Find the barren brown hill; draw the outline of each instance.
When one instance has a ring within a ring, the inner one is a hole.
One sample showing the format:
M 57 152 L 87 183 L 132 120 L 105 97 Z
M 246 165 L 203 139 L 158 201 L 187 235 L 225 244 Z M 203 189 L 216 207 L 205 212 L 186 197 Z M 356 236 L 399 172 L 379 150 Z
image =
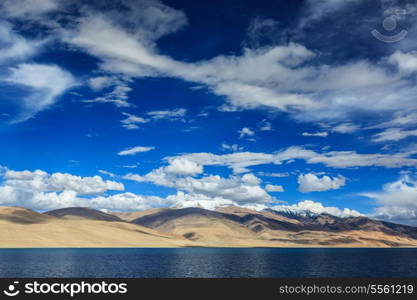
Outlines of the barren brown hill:
M 123 220 L 130 222 L 141 217 L 148 215 L 153 214 L 166 210 L 170 209 L 168 208 L 152 208 L 154 209 L 142 210 L 144 211 L 128 212 L 126 213 L 118 212 L 112 214 Z
M 5 248 L 38 247 L 182 247 L 189 246 L 191 242 L 181 237 L 170 234 L 161 233 L 148 228 L 126 222 L 94 220 L 78 218 L 78 219 L 59 218 L 45 214 L 41 214 L 27 209 L 16 207 L 0 207 L 0 247 Z
M 0 221 L 6 221 L 15 223 L 26 224 L 31 224 L 42 223 L 47 222 L 54 219 L 54 217 L 38 213 L 28 209 L 21 207 L 0 207 Z
M 58 218 L 75 219 L 87 219 L 91 220 L 110 221 L 117 221 L 121 222 L 122 220 L 118 217 L 114 215 L 105 213 L 100 211 L 85 207 L 69 207 L 71 208 L 66 208 L 54 210 L 45 213 L 45 215 L 53 216 Z
M 259 245 L 256 235 L 249 229 L 239 223 L 239 217 L 220 213 L 199 208 L 187 208 L 185 209 L 174 209 L 166 210 L 144 216 L 132 221 L 132 223 L 139 224 L 159 231 L 183 236 L 189 240 L 210 246 L 228 247 L 229 246 L 247 246 L 251 244 L 255 245 Z

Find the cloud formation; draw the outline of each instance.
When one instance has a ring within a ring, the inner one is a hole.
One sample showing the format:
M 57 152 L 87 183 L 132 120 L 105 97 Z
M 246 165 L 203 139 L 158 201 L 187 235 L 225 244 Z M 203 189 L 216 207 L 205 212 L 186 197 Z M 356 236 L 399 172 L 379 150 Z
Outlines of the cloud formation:
M 25 121 L 35 115 L 39 112 L 51 106 L 58 101 L 59 97 L 67 90 L 76 85 L 76 80 L 70 73 L 55 65 L 31 64 L 24 63 L 10 68 L 10 73 L 7 78 L 2 79 L 10 84 L 14 84 L 30 90 L 29 94 L 23 98 L 21 105 L 23 110 L 19 116 L 14 121 L 15 123 Z
M 308 164 L 322 164 L 328 167 L 335 168 L 369 167 L 374 166 L 388 168 L 398 168 L 406 166 L 414 167 L 417 166 L 417 160 L 412 157 L 414 151 L 401 152 L 392 154 L 369 153 L 365 154 L 359 153 L 355 151 L 340 151 L 318 152 L 301 147 L 295 146 L 285 148 L 273 153 L 239 152 L 219 155 L 211 153 L 192 153 L 166 158 L 169 161 L 176 158 L 184 158 L 204 166 L 225 166 L 231 168 L 234 173 L 239 173 L 250 172 L 249 167 L 269 164 L 278 165 L 295 160 L 303 160 Z
M 173 200 L 152 196 L 145 196 L 139 195 L 129 192 L 120 193 L 111 195 L 106 195 L 106 191 L 124 191 L 124 184 L 115 181 L 103 180 L 100 176 L 82 177 L 66 173 L 57 173 L 49 174 L 43 170 L 27 171 L 16 171 L 5 168 L 1 175 L 5 181 L 0 186 L 0 205 L 13 206 L 17 205 L 41 211 L 75 206 L 90 207 L 97 209 L 106 209 L 116 211 L 123 211 L 142 210 L 157 207 L 169 206 L 173 204 Z
M 376 207 L 373 212 L 372 216 L 379 219 L 413 225 L 417 225 L 417 181 L 409 176 L 403 176 L 396 181 L 388 183 L 383 186 L 381 191 L 373 192 L 361 193 L 362 196 L 375 200 Z
M 363 216 L 359 212 L 346 208 L 342 210 L 338 208 L 334 207 L 325 207 L 322 203 L 316 202 L 309 200 L 305 200 L 293 205 L 281 205 L 273 206 L 271 209 L 281 212 L 289 213 L 294 214 L 298 214 L 304 216 L 312 214 L 310 213 L 317 214 L 329 214 L 338 217 L 354 217 Z
M 299 186 L 298 190 L 303 193 L 315 192 L 319 192 L 338 189 L 345 186 L 346 180 L 343 176 L 340 175 L 337 177 L 322 176 L 321 178 L 312 173 L 306 174 L 300 174 L 298 177 L 298 182 Z
M 261 180 L 252 174 L 246 174 L 242 176 L 231 176 L 228 178 L 224 178 L 218 175 L 210 175 L 199 178 L 192 177 L 185 174 L 187 176 L 180 176 L 181 174 L 169 172 L 170 166 L 156 169 L 144 175 L 132 174 L 128 174 L 123 178 L 130 180 L 141 182 L 150 182 L 156 185 L 168 187 L 181 191 L 186 192 L 194 199 L 199 195 L 203 195 L 206 200 L 211 199 L 214 201 L 218 199 L 226 200 L 241 205 L 252 203 L 270 203 L 276 200 L 271 196 L 260 186 Z
M 155 147 L 145 146 L 137 146 L 123 150 L 119 152 L 118 153 L 119 157 L 120 156 L 134 155 L 138 153 L 148 152 L 155 149 Z

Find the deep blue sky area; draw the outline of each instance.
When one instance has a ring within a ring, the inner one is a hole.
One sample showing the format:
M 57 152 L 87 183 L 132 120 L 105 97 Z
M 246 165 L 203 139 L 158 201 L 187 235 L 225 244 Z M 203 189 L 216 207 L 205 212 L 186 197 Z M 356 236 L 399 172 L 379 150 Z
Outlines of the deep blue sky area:
M 70 206 L 88 206 L 105 210 L 129 211 L 168 206 L 182 207 L 197 206 L 213 209 L 220 206 L 235 205 L 256 209 L 270 208 L 331 213 L 342 217 L 363 214 L 381 219 L 417 225 L 416 141 L 417 137 L 416 76 L 417 72 L 416 25 L 417 6 L 414 1 L 309 0 L 297 1 L 189 1 L 127 0 L 115 1 L 5 0 L 0 6 L 0 204 L 25 206 L 39 211 Z

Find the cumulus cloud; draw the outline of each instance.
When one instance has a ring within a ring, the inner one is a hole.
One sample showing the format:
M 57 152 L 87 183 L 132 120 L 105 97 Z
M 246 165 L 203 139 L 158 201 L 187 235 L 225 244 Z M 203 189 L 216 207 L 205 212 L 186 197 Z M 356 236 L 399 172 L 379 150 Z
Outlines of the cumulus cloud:
M 13 122 L 22 122 L 32 117 L 41 111 L 51 106 L 58 101 L 59 97 L 67 90 L 75 85 L 76 81 L 72 75 L 68 72 L 55 65 L 31 64 L 24 63 L 10 68 L 10 73 L 7 77 L 2 79 L 8 83 L 16 85 L 29 89 L 29 94 L 22 99 L 21 105 L 23 109 L 22 113 Z
M 165 169 L 166 172 L 173 174 L 195 176 L 193 175 L 201 174 L 203 171 L 203 167 L 192 161 L 186 160 L 188 159 L 179 158 L 177 159 L 173 159 L 170 163 Z
M 215 199 L 222 198 L 239 204 L 258 203 L 269 203 L 275 200 L 260 186 L 261 180 L 252 174 L 246 174 L 242 176 L 231 176 L 228 178 L 224 178 L 217 175 L 210 175 L 199 178 L 195 178 L 186 174 L 168 172 L 173 165 L 156 169 L 144 175 L 132 174 L 128 174 L 123 178 L 130 180 L 141 182 L 150 182 L 157 185 L 173 188 L 187 193 L 193 197 L 196 195 L 205 195 L 205 199 Z M 198 168 L 198 170 L 192 170 L 199 172 L 203 170 Z
M 238 132 L 239 134 L 239 138 L 241 139 L 245 137 L 251 137 L 255 135 L 255 134 L 256 133 L 249 128 L 245 127 L 243 128 Z
M 60 192 L 40 192 L 36 190 L 28 189 L 20 189 L 3 184 L 0 188 L 0 205 L 13 206 L 18 205 L 37 210 L 49 210 L 70 207 L 89 207 L 97 209 L 105 209 L 115 211 L 129 211 L 142 210 L 157 207 L 169 206 L 173 203 L 171 200 L 154 196 L 144 196 L 131 193 L 122 193 L 109 196 L 97 196 L 90 198 L 80 197 L 75 191 L 67 190 Z
M 119 152 L 118 153 L 119 156 L 134 155 L 138 153 L 148 152 L 155 149 L 155 147 L 143 146 L 138 146 L 130 148 L 121 151 Z
M 124 191 L 124 185 L 115 181 L 103 180 L 100 176 L 86 177 L 75 176 L 67 173 L 57 173 L 49 174 L 43 170 L 27 171 L 29 170 L 21 171 L 7 170 L 4 176 L 5 180 L 5 185 L 20 189 L 29 189 L 44 192 L 62 192 L 68 190 L 76 192 L 77 194 L 88 195 L 100 194 L 110 190 Z
M 112 211 L 133 211 L 144 210 L 156 207 L 165 207 L 170 206 L 174 203 L 172 199 L 167 198 L 163 198 L 155 196 L 147 196 L 139 195 L 129 192 L 112 195 L 107 197 L 103 196 L 99 196 L 94 198 L 90 200 L 84 201 L 90 206 L 99 209 L 106 209 Z
M 311 172 L 307 174 L 300 174 L 298 178 L 298 182 L 299 186 L 298 190 L 303 193 L 315 192 L 317 191 L 321 192 L 323 191 L 339 189 L 345 185 L 346 180 L 343 176 L 339 175 L 338 177 L 333 178 L 328 176 L 324 176 L 320 178 Z
M 284 188 L 280 185 L 274 185 L 268 184 L 265 186 L 265 190 L 269 192 L 284 192 Z
M 373 217 L 389 221 L 403 223 L 413 225 L 417 225 L 417 181 L 409 176 L 403 176 L 396 181 L 388 183 L 383 186 L 381 191 L 375 192 L 362 193 L 361 195 L 375 200 L 375 204 L 377 205 L 372 214 Z
M 389 62 L 390 62 L 396 65 L 403 74 L 408 75 L 409 75 L 416 72 L 417 70 L 417 53 L 416 51 L 408 52 L 410 53 L 405 53 L 401 51 L 397 51 L 389 57 Z
M 329 214 L 338 217 L 354 217 L 363 216 L 359 212 L 346 208 L 342 210 L 336 207 L 325 207 L 322 203 L 309 200 L 306 200 L 293 205 L 279 205 L 271 207 L 271 209 L 281 212 L 289 213 L 293 213 L 301 215 L 310 215 L 311 213 L 316 214 Z
M 229 199 L 226 199 L 222 197 L 211 197 L 207 195 L 203 194 L 188 194 L 180 191 L 176 193 L 178 194 L 168 196 L 167 199 L 173 203 L 173 207 L 178 208 L 198 207 L 210 210 L 214 210 L 219 207 L 234 205 L 238 205 L 237 203 Z
M 77 176 L 65 173 L 57 173 L 49 174 L 43 170 L 27 171 L 16 171 L 5 168 L 2 174 L 4 181 L 0 186 L 0 205 L 16 206 L 17 205 L 38 210 L 46 210 L 77 206 L 90 207 L 97 209 L 106 209 L 116 211 L 127 211 L 148 209 L 154 207 L 171 206 L 174 202 L 172 199 L 162 198 L 154 196 L 143 196 L 128 192 L 111 195 L 106 195 L 106 191 L 124 191 L 124 185 L 115 181 L 103 180 L 100 176 L 84 177 Z M 109 173 L 104 171 L 100 173 Z

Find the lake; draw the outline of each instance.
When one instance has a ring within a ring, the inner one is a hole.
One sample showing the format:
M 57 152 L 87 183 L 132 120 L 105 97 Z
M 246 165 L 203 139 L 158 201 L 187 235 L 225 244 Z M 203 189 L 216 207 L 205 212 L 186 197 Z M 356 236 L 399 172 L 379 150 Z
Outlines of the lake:
M 267 278 L 290 277 L 417 277 L 417 249 L 325 249 L 253 248 L 247 249 L 231 248 L 181 248 L 179 249 L 0 249 L 0 277 L 112 277 L 181 278 L 188 277 L 211 278 L 254 277 Z

